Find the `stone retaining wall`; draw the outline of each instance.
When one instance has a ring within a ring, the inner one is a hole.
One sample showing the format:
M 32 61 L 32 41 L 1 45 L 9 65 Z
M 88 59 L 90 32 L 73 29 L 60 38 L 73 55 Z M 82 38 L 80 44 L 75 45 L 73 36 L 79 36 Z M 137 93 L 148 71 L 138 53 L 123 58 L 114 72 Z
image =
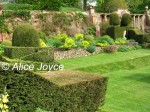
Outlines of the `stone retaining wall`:
M 66 59 L 70 59 L 79 57 L 93 55 L 94 54 L 98 54 L 103 52 L 103 48 L 99 47 L 96 47 L 96 51 L 94 53 L 90 53 L 88 52 L 84 49 L 74 49 L 66 51 L 55 51 L 54 54 L 54 59 L 57 60 Z

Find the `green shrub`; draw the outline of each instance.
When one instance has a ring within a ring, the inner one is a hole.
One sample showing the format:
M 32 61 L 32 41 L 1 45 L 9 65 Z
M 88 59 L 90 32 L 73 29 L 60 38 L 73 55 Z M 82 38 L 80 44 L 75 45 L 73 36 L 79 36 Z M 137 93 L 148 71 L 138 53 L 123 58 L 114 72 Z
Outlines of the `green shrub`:
M 98 38 L 96 38 L 96 43 L 105 43 L 111 45 L 115 42 L 114 41 L 111 37 L 110 39 L 110 36 L 106 35 L 103 36 Z
M 49 46 L 54 48 L 58 48 L 63 45 L 63 42 L 61 40 L 53 38 L 50 38 L 48 39 L 46 44 Z
M 12 42 L 9 40 L 3 40 L 3 42 L 1 44 L 5 46 L 12 46 Z
M 108 46 L 104 48 L 104 52 L 109 53 L 111 53 L 116 52 L 118 47 L 114 45 L 109 45 L 111 46 Z
M 82 41 L 82 47 L 84 48 L 88 48 L 90 46 L 90 42 L 86 41 Z
M 72 71 L 63 71 L 55 72 L 55 74 L 54 75 L 52 71 L 50 74 L 39 74 L 41 73 L 37 74 L 31 72 L 25 71 L 13 71 L 9 70 L 7 71 L 3 71 L 0 66 L 0 93 L 2 93 L 5 86 L 7 86 L 7 91 L 9 95 L 9 111 L 12 112 L 34 112 L 37 107 L 41 108 L 44 110 L 50 110 L 56 112 L 95 112 L 98 108 L 100 105 L 104 104 L 107 81 L 107 78 L 94 74 L 82 72 Z M 61 80 L 64 79 L 66 80 Z
M 85 35 L 84 37 L 84 41 L 85 40 L 90 42 L 94 40 L 94 39 L 93 35 Z
M 110 25 L 120 25 L 120 18 L 118 14 L 116 13 L 111 13 L 110 16 Z
M 110 44 L 104 43 L 97 43 L 96 45 L 101 47 L 105 47 L 109 45 Z
M 132 19 L 131 15 L 127 13 L 126 13 L 124 14 L 123 15 L 121 21 L 121 26 L 127 26 L 131 23 Z
M 40 47 L 46 47 L 47 46 L 45 42 L 41 39 L 39 39 L 40 45 Z
M 0 44 L 0 51 L 1 53 L 4 49 L 4 45 Z
M 38 3 L 37 9 L 44 10 L 58 11 L 61 9 L 62 4 L 61 0 L 40 0 L 39 5 Z
M 18 25 L 14 30 L 12 41 L 12 45 L 14 46 L 29 47 L 38 47 L 40 46 L 39 39 L 38 31 L 32 26 L 29 24 L 20 24 L 22 25 Z
M 116 38 L 115 43 L 117 45 L 122 45 L 126 44 L 126 40 L 123 38 Z
M 65 42 L 65 41 L 68 37 L 68 35 L 66 34 L 59 34 L 55 36 L 54 37 L 54 38 L 59 40 L 63 42 Z
M 32 6 L 28 4 L 21 4 L 12 3 L 4 5 L 4 10 L 28 10 L 32 9 Z
M 142 48 L 142 46 L 138 45 L 133 46 L 136 48 L 134 49 L 138 49 L 137 50 Z
M 36 61 L 41 62 L 52 62 L 54 59 L 54 53 L 53 49 L 52 49 L 49 47 L 5 47 L 4 50 L 4 56 L 14 59 L 16 58 L 24 60 Z
M 114 39 L 121 37 L 124 37 L 124 32 L 134 28 L 130 27 L 126 27 L 112 26 L 114 27 L 109 27 L 106 32 L 106 34 L 113 38 Z
M 123 45 L 119 47 L 118 50 L 120 52 L 126 52 L 134 50 L 135 50 L 137 49 L 133 46 L 127 46 Z
M 95 36 L 96 34 L 96 28 L 93 24 L 92 26 L 88 27 L 86 31 L 85 30 L 85 35 L 91 35 Z
M 60 46 L 60 48 L 67 50 L 71 49 L 72 48 L 76 48 L 78 46 L 74 43 L 76 42 L 71 38 L 66 38 L 65 41 L 64 45 Z
M 150 43 L 143 43 L 142 46 L 144 48 L 150 48 Z
M 137 42 L 142 43 L 143 41 L 143 34 L 140 30 L 136 29 L 129 29 L 131 30 L 127 30 L 127 39 L 133 39 Z
M 47 35 L 43 32 L 41 31 L 38 31 L 39 38 L 43 40 L 45 43 L 47 41 L 48 37 L 49 36 L 45 36 Z
M 141 42 L 146 43 L 150 43 L 150 34 L 145 34 L 143 37 L 143 41 Z
M 75 39 L 79 41 L 84 39 L 84 34 L 76 34 L 75 37 Z
M 73 7 L 71 6 L 75 7 L 79 7 L 79 4 L 80 0 L 62 0 L 62 3 L 66 6 L 70 6 Z
M 88 46 L 86 50 L 90 53 L 94 53 L 96 49 L 95 46 L 89 46 L 89 48 Z
M 108 22 L 103 22 L 100 24 L 101 34 L 103 35 L 107 35 L 107 30 L 110 26 L 109 22 L 107 21 Z

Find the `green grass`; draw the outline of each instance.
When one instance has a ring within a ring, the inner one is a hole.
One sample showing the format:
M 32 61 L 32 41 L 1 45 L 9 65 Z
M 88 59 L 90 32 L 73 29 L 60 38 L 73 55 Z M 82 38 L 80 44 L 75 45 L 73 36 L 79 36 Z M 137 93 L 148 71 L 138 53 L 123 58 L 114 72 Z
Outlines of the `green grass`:
M 150 110 L 150 66 L 149 66 L 138 69 L 132 70 L 124 70 L 108 73 L 105 75 L 109 77 L 107 94 L 106 95 L 106 99 L 105 104 L 103 107 L 103 109 L 109 112 L 149 112 Z
M 62 6 L 61 11 L 66 12 L 71 12 L 80 11 L 84 11 L 82 9 L 71 7 L 63 7 Z
M 82 57 L 73 59 L 60 60 L 59 62 L 63 64 L 64 64 L 66 70 L 67 69 L 76 69 L 85 67 L 94 66 L 101 64 L 105 64 L 112 63 L 120 61 L 123 61 L 136 58 L 150 55 L 150 50 L 146 49 L 139 49 L 141 50 L 136 50 L 128 52 L 123 52 L 125 53 L 120 52 L 112 53 L 113 54 L 109 54 L 101 53 L 103 54 L 94 55 L 86 57 Z
M 102 54 L 85 57 L 78 58 L 74 59 L 64 60 L 58 61 L 62 64 L 64 64 L 66 69 L 75 69 L 83 71 L 97 73 L 102 74 L 109 77 L 107 93 L 106 92 L 106 97 L 105 104 L 102 108 L 102 110 L 104 110 L 107 112 L 149 112 L 150 108 L 150 50 L 146 49 L 141 49 L 139 50 L 132 51 L 128 52 L 124 52 L 122 53 L 118 52 L 113 54 Z

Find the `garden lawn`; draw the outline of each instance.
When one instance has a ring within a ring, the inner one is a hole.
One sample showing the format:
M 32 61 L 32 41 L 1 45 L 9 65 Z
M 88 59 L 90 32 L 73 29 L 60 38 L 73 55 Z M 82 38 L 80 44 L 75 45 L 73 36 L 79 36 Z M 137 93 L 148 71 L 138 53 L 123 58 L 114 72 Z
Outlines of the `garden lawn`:
M 107 112 L 149 112 L 150 110 L 150 66 L 149 66 L 138 69 L 132 70 L 123 70 L 110 73 L 108 73 L 105 75 L 109 77 L 107 94 L 106 95 L 105 105 L 103 106 L 103 110 L 105 110 Z
M 107 112 L 149 112 L 150 110 L 150 50 L 142 49 L 141 50 L 137 50 L 128 52 L 119 52 L 111 54 L 101 54 L 73 59 L 64 60 L 58 61 L 65 65 L 66 70 L 67 69 L 74 69 L 89 72 L 97 73 L 102 74 L 109 77 L 107 93 L 106 92 L 106 97 L 105 104 L 102 108 L 102 110 L 104 110 Z
M 120 61 L 123 61 L 136 58 L 150 55 L 150 50 L 146 49 L 142 49 L 138 50 L 134 50 L 129 52 L 120 52 L 112 53 L 108 54 L 104 53 L 96 55 L 88 56 L 87 57 L 83 57 L 72 59 L 60 60 L 59 62 L 62 64 L 64 64 L 66 70 L 67 69 L 76 69 L 84 67 L 95 66 L 101 64 L 105 64 L 112 63 Z

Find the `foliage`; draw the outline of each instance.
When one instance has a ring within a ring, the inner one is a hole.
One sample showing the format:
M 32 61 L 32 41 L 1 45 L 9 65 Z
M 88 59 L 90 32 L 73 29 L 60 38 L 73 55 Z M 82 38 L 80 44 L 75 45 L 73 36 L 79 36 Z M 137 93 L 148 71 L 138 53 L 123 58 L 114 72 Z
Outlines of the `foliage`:
M 108 43 L 97 43 L 96 45 L 101 47 L 105 47 L 108 46 Z
M 143 37 L 143 41 L 141 42 L 146 43 L 150 43 L 150 34 L 145 34 Z
M 93 24 L 92 26 L 88 27 L 86 31 L 85 30 L 85 35 L 91 35 L 95 36 L 96 34 L 96 28 Z
M 68 35 L 66 34 L 59 34 L 55 36 L 54 37 L 54 38 L 59 40 L 63 42 L 65 42 L 65 41 L 68 37 Z
M 133 39 L 137 42 L 142 43 L 143 39 L 143 35 L 144 36 L 142 32 L 138 29 L 131 29 L 126 31 L 128 32 L 127 39 Z
M 41 39 L 39 39 L 40 47 L 46 47 L 47 46 L 43 40 Z
M 118 47 L 115 45 L 111 45 L 109 46 L 108 46 L 104 48 L 104 52 L 109 53 L 111 53 L 116 52 Z
M 122 45 L 126 44 L 126 40 L 123 38 L 116 38 L 115 43 L 117 45 Z
M 0 44 L 0 53 L 4 51 L 4 45 Z
M 84 38 L 84 34 L 79 34 L 81 33 L 75 35 L 75 39 L 79 41 L 79 40 L 83 40 Z
M 12 46 L 12 41 L 8 40 L 3 40 L 3 43 L 2 41 L 1 45 L 6 46 Z
M 71 49 L 72 48 L 76 48 L 78 46 L 76 45 L 74 40 L 70 38 L 66 38 L 65 41 L 64 45 L 60 46 L 60 48 L 67 50 Z
M 51 111 L 47 111 L 43 110 L 40 108 L 35 108 L 37 109 L 33 112 L 53 112 Z
M 28 4 L 22 4 L 10 3 L 12 4 L 7 4 L 4 6 L 4 10 L 16 10 L 14 11 L 21 10 L 31 10 L 32 8 L 32 6 Z
M 119 47 L 118 50 L 120 52 L 126 52 L 134 50 L 135 50 L 137 49 L 133 46 L 127 46 L 123 45 Z
M 49 38 L 48 40 L 47 38 L 47 43 L 46 44 L 51 47 L 56 48 L 58 48 L 63 45 L 63 42 L 61 40 L 54 38 Z
M 40 2 L 37 7 L 37 9 L 44 10 L 58 11 L 61 9 L 62 4 L 61 0 L 40 0 Z
M 127 13 L 126 13 L 122 15 L 121 24 L 121 26 L 127 26 L 131 23 L 132 19 L 131 15 Z
M 8 97 L 9 96 L 6 90 L 6 88 L 5 86 L 4 93 L 2 94 L 0 94 L 0 111 L 3 112 L 9 112 L 9 108 L 7 104 L 9 102 Z
M 62 7 L 61 10 L 63 12 L 73 12 L 82 11 L 82 9 L 81 8 L 69 7 Z
M 65 30 L 69 29 L 68 28 L 69 25 L 70 27 L 72 19 L 70 15 L 65 14 L 67 13 L 60 12 L 62 13 L 55 13 L 52 17 L 53 24 L 58 27 L 60 27 L 60 29 Z
M 88 46 L 86 50 L 90 53 L 94 53 L 96 49 L 95 46 L 89 46 L 89 48 Z
M 126 0 L 127 3 L 129 7 L 129 10 L 133 13 L 143 13 L 145 6 L 149 5 L 148 4 L 148 1 L 147 3 L 145 2 L 149 0 Z M 139 7 L 140 5 L 144 5 L 141 7 Z M 146 3 L 146 4 L 145 5 L 145 3 Z
M 15 0 L 16 3 L 21 4 L 32 4 L 33 5 L 38 4 L 39 0 Z
M 83 42 L 82 40 L 82 44 L 83 48 L 87 49 L 90 45 L 90 42 L 84 40 Z
M 103 10 L 101 11 L 109 13 L 112 12 L 117 11 L 119 7 L 120 8 L 123 9 L 127 9 L 128 7 L 125 1 L 126 0 L 104 0 L 103 4 L 102 5 Z
M 52 48 L 48 47 L 15 47 L 9 46 L 8 48 L 8 46 L 4 48 L 4 56 L 9 58 L 14 59 L 29 61 L 38 62 L 47 62 L 49 63 L 54 61 L 54 53 Z
M 120 18 L 118 14 L 116 13 L 111 13 L 110 16 L 110 22 L 109 20 L 110 24 L 111 25 L 120 25 Z
M 62 0 L 63 5 L 65 6 L 78 7 L 79 5 L 80 0 Z
M 5 17 L 6 18 L 12 17 L 13 18 L 18 17 L 22 19 L 27 21 L 28 20 L 31 18 L 31 15 L 29 10 L 17 10 L 13 11 L 4 11 L 3 14 Z
M 38 47 L 40 46 L 39 41 L 39 37 L 38 32 L 34 27 L 29 24 L 21 24 L 17 26 L 14 30 L 12 41 L 12 45 L 15 46 L 32 47 Z
M 5 21 L 5 17 L 2 15 L 4 14 L 0 15 L 0 33 L 6 32 L 9 33 L 10 32 L 8 26 Z
M 111 38 L 109 37 L 111 36 L 105 35 L 104 36 L 97 38 L 96 39 L 96 43 L 105 43 L 109 45 L 112 45 L 114 42 L 115 41 Z
M 42 39 L 43 42 L 46 42 L 48 38 L 48 37 L 44 32 L 40 31 L 38 31 L 39 38 Z
M 101 106 L 104 102 L 105 93 L 107 84 L 107 77 L 106 77 L 95 75 L 88 73 L 76 71 L 60 71 L 55 74 L 54 75 L 51 71 L 50 75 L 46 74 L 45 75 L 41 73 L 36 74 L 29 71 L 4 71 L 0 68 L 0 93 L 6 84 L 7 86 L 7 90 L 10 96 L 9 98 L 10 100 L 9 102 L 10 112 L 34 112 L 37 107 L 41 108 L 44 110 L 49 110 L 57 112 L 63 112 L 61 111 L 68 112 L 89 112 L 96 111 L 98 108 L 100 104 Z M 61 79 L 66 79 L 66 81 L 65 81 Z M 57 77 L 52 77 L 55 76 Z M 21 87 L 21 92 L 20 90 Z
M 107 30 L 107 35 L 108 35 L 114 39 L 121 37 L 122 37 L 126 36 L 124 37 L 128 36 L 123 34 L 126 32 L 124 31 L 129 32 L 127 31 L 133 29 L 133 27 L 125 27 L 115 26 L 111 26 L 113 27 L 109 27 Z
M 84 37 L 84 41 L 85 40 L 90 42 L 94 40 L 94 39 L 93 35 L 85 35 Z
M 100 24 L 101 32 L 102 35 L 106 35 L 107 34 L 107 30 L 110 26 L 109 22 L 107 21 L 108 22 L 103 22 Z

